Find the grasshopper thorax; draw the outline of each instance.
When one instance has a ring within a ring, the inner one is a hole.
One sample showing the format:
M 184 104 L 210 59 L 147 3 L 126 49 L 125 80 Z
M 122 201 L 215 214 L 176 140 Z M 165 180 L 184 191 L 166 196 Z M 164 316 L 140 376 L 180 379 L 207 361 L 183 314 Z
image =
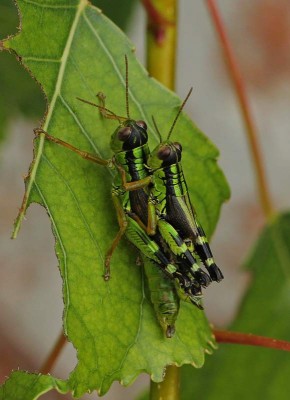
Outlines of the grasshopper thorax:
M 137 121 L 129 119 L 127 119 L 120 124 L 111 137 L 111 148 L 114 153 L 131 150 L 144 145 L 148 142 L 147 126 L 145 122 L 141 120 Z
M 181 161 L 182 151 L 182 147 L 180 143 L 176 142 L 165 141 L 160 144 L 152 151 L 150 156 L 148 160 L 148 165 L 151 170 L 155 170 L 173 165 L 178 163 Z

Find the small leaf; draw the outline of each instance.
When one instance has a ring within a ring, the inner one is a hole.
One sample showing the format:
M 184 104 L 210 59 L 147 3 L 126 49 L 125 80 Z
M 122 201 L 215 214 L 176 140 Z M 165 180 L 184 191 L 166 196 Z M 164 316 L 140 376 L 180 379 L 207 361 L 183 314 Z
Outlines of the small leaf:
M 152 309 L 142 271 L 136 264 L 137 252 L 125 239 L 113 255 L 111 267 L 113 276 L 109 282 L 103 282 L 103 272 L 104 256 L 118 230 L 118 225 L 110 194 L 112 172 L 103 167 L 88 162 L 68 150 L 42 139 L 36 141 L 35 155 L 26 184 L 26 192 L 20 214 L 16 224 L 16 234 L 28 205 L 33 202 L 42 203 L 50 216 L 56 241 L 56 251 L 63 280 L 64 310 L 64 327 L 66 334 L 77 350 L 78 364 L 68 380 L 75 396 L 80 396 L 87 391 L 97 390 L 103 395 L 115 379 L 127 386 L 142 372 L 147 372 L 156 381 L 162 381 L 164 367 L 169 364 L 189 363 L 199 367 L 203 366 L 205 352 L 211 353 L 214 345 L 210 328 L 204 314 L 191 305 L 183 303 L 176 325 L 176 333 L 173 339 L 165 339 Z M 108 108 L 120 115 L 125 115 L 125 76 L 124 54 L 129 58 L 129 99 L 131 117 L 149 122 L 151 148 L 158 143 L 157 135 L 152 128 L 151 115 L 155 115 L 161 132 L 167 133 L 181 103 L 180 99 L 147 75 L 132 53 L 133 47 L 123 33 L 96 9 L 83 0 L 77 1 L 53 0 L 44 4 L 40 1 L 30 2 L 19 0 L 23 29 L 21 34 L 6 42 L 6 46 L 17 52 L 26 66 L 41 84 L 49 102 L 49 107 L 43 127 L 50 133 L 84 150 L 95 153 L 105 158 L 112 157 L 109 146 L 110 136 L 116 127 L 115 121 L 104 120 L 96 109 L 78 101 L 76 96 L 96 102 L 95 94 L 100 90 L 106 94 Z M 184 165 L 193 201 L 206 230 L 211 234 L 217 220 L 221 204 L 230 194 L 223 175 L 215 162 L 219 152 L 192 123 L 184 113 L 179 120 L 174 136 L 182 142 L 185 150 Z
M 26 372 L 20 371 L 13 371 L 10 376 L 0 388 L 0 400 L 33 400 L 38 399 L 41 395 L 50 391 L 54 389 L 63 394 L 68 392 L 68 388 L 66 382 L 52 377 L 48 375 L 35 374 L 31 374 Z
M 203 369 L 198 371 L 188 367 L 183 367 L 182 392 L 183 400 L 202 397 L 208 400 L 231 399 L 259 399 L 270 400 L 275 399 L 284 400 L 289 399 L 290 383 L 287 378 L 290 373 L 290 356 L 288 352 L 276 350 L 234 345 L 223 345 L 214 358 L 209 360 Z M 290 341 L 289 317 L 290 301 L 290 214 L 284 214 L 276 218 L 263 232 L 246 266 L 253 273 L 253 281 L 245 297 L 239 315 L 230 330 L 256 334 Z

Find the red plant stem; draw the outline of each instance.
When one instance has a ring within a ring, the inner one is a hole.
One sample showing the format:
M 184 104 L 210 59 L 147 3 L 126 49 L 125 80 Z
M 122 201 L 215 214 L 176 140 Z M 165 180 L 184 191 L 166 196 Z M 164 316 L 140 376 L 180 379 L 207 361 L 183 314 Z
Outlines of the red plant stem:
M 257 130 L 252 115 L 246 92 L 245 84 L 243 80 L 239 67 L 234 55 L 225 27 L 218 10 L 215 0 L 207 0 L 207 5 L 214 23 L 217 32 L 220 40 L 228 70 L 233 82 L 240 105 L 241 111 L 244 119 L 249 145 L 251 152 L 256 174 L 257 186 L 259 194 L 261 206 L 263 210 L 265 217 L 269 219 L 272 215 L 274 211 L 270 196 L 261 154 L 259 143 L 257 137 Z
M 42 366 L 39 373 L 46 374 L 50 373 L 62 350 L 67 342 L 67 340 L 62 330 L 54 346 L 50 352 L 47 358 Z
M 235 332 L 219 330 L 213 330 L 215 337 L 217 342 L 222 343 L 231 343 L 243 345 L 259 346 L 264 347 L 282 350 L 285 351 L 290 351 L 290 342 L 275 339 L 261 336 L 254 335 L 254 334 Z

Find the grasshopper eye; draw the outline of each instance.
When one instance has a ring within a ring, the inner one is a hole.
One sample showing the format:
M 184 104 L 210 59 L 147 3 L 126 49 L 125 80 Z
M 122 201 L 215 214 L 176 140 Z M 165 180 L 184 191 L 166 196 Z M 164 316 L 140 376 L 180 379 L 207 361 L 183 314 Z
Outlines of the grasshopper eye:
M 141 120 L 137 121 L 136 122 L 137 125 L 145 130 L 147 130 L 147 123 L 146 125 L 145 121 Z
M 125 141 L 130 137 L 132 130 L 133 129 L 129 126 L 121 128 L 118 132 L 118 138 L 119 140 L 124 142 Z
M 157 155 L 160 160 L 164 160 L 170 155 L 171 151 L 171 150 L 168 146 L 165 146 L 161 147 L 158 151 Z
M 182 151 L 182 145 L 178 142 L 174 142 L 173 145 L 181 154 Z

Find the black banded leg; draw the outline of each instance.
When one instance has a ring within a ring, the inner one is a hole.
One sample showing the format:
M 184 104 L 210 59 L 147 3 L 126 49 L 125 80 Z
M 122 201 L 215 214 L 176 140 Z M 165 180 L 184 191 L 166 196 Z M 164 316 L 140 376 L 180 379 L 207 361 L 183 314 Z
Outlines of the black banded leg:
M 215 264 L 211 250 L 206 236 L 201 226 L 196 219 L 197 230 L 198 234 L 195 240 L 195 250 L 198 255 L 207 269 L 209 273 L 212 280 L 218 282 L 219 282 L 224 278 L 222 273 L 218 266 Z
M 188 247 L 176 230 L 173 226 L 163 219 L 158 219 L 158 227 L 163 238 L 169 247 L 172 252 L 176 257 L 181 270 L 185 274 L 191 274 L 197 281 L 201 286 L 207 287 L 211 283 L 211 279 L 206 272 L 205 272 L 200 268 L 191 252 L 189 251 Z
M 180 278 L 176 280 L 177 286 L 176 284 L 176 289 L 179 296 L 183 301 L 190 303 L 194 305 L 198 308 L 202 310 L 203 310 L 202 301 L 202 293 L 200 285 L 195 281 L 195 282 L 189 281 L 191 282 L 189 282 L 187 277 L 181 274 L 180 273 Z
M 192 298 L 196 293 L 201 294 L 201 289 L 200 285 L 193 277 L 189 277 L 178 270 L 178 268 L 169 261 L 167 257 L 157 243 L 151 238 L 149 236 L 144 229 L 144 227 L 140 226 L 133 216 L 127 215 L 128 227 L 127 225 L 126 235 L 130 241 L 132 243 L 140 250 L 143 255 L 155 262 L 162 271 L 169 277 L 175 281 L 180 294 L 183 293 L 186 298 L 190 297 Z

